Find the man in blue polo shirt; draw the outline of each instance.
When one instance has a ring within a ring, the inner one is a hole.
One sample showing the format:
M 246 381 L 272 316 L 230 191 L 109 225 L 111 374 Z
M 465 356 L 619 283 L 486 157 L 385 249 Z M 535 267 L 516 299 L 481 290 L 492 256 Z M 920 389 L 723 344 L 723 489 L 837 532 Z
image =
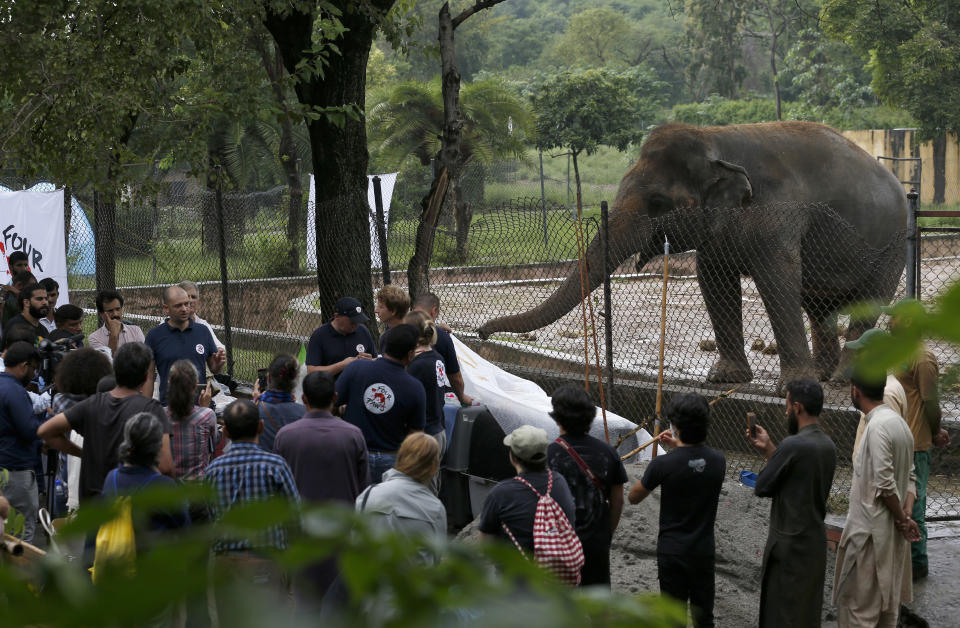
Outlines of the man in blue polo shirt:
M 8 482 L 4 489 L 5 495 L 10 504 L 24 516 L 24 525 L 23 541 L 33 542 L 39 504 L 36 470 L 39 460 L 40 443 L 36 433 L 39 423 L 35 417 L 31 401 L 24 386 L 32 380 L 40 360 L 39 352 L 30 344 L 22 341 L 13 343 L 4 353 L 5 371 L 0 374 L 0 468 L 9 472 Z
M 369 318 L 363 313 L 361 304 L 357 299 L 350 297 L 343 297 L 335 305 L 333 319 L 316 329 L 311 336 L 308 344 L 306 362 L 308 372 L 322 371 L 336 378 L 351 363 L 356 360 L 372 360 L 377 357 L 376 346 L 370 332 L 364 324 Z
M 405 368 L 413 358 L 418 338 L 417 330 L 410 325 L 402 324 L 391 328 L 383 337 L 384 355 L 376 360 L 356 360 L 347 366 L 335 385 L 337 393 L 344 419 L 360 428 L 364 435 L 369 453 L 369 464 L 372 483 L 379 483 L 383 473 L 394 465 L 400 445 L 409 432 L 424 430 L 426 420 L 426 395 L 422 384 L 406 372 Z
M 145 342 L 153 351 L 160 382 L 160 402 L 166 406 L 167 380 L 170 368 L 177 360 L 186 359 L 192 362 L 197 370 L 201 387 L 207 382 L 206 371 L 208 365 L 213 374 L 220 372 L 226 360 L 224 349 L 218 349 L 208 328 L 191 320 L 192 312 L 191 302 L 185 290 L 175 285 L 165 289 L 163 293 L 163 311 L 169 318 L 147 333 Z

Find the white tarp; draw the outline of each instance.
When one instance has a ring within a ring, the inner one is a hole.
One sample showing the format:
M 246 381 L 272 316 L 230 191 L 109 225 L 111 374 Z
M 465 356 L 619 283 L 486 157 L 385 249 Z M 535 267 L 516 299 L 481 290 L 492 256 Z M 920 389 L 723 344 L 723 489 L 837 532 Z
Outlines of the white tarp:
M 458 339 L 452 335 L 465 386 L 464 392 L 487 407 L 507 434 L 521 425 L 532 425 L 546 430 L 551 440 L 556 438 L 559 432 L 556 424 L 548 414 L 552 409 L 551 400 L 545 391 L 533 382 L 508 373 L 483 358 Z M 636 424 L 623 417 L 607 411 L 607 422 L 612 445 L 623 436 L 635 428 Z M 652 437 L 647 431 L 642 429 L 634 435 L 628 438 L 618 448 L 624 455 Z M 598 407 L 596 418 L 591 427 L 590 435 L 604 440 L 604 430 L 601 412 Z M 640 453 L 640 460 L 647 460 L 650 456 L 650 447 Z
M 380 177 L 385 228 L 389 225 L 389 212 L 396 179 L 398 172 L 375 175 L 368 175 L 368 193 L 370 242 L 371 250 L 371 268 L 381 268 L 380 253 L 376 225 L 376 209 L 373 182 L 373 176 Z M 316 270 L 316 233 L 315 218 L 316 196 L 314 175 L 310 174 L 310 179 L 308 200 L 307 235 L 307 268 Z
M 15 251 L 22 251 L 27 254 L 29 267 L 38 280 L 51 277 L 58 282 L 62 303 L 66 303 L 68 291 L 64 225 L 64 198 L 62 189 L 50 192 L 28 191 L 0 191 L 0 250 L 6 259 Z M 0 265 L 0 280 L 7 284 L 11 277 L 8 265 L 5 260 Z

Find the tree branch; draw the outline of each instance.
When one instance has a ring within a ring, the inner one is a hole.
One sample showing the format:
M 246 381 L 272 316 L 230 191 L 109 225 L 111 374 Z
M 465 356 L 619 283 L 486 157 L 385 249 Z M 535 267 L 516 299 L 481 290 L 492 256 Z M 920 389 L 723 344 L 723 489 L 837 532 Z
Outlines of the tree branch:
M 506 0 L 477 0 L 475 4 L 462 12 L 452 20 L 452 26 L 455 29 L 464 21 L 474 14 L 480 11 L 494 6 Z

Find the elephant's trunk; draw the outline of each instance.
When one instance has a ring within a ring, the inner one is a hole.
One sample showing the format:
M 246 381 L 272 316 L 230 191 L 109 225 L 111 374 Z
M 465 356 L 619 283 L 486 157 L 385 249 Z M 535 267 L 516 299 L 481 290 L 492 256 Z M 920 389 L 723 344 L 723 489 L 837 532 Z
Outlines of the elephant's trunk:
M 485 340 L 493 333 L 502 331 L 521 333 L 541 328 L 554 322 L 574 308 L 581 300 L 581 278 L 578 264 L 571 273 L 548 299 L 540 305 L 524 313 L 495 318 L 487 322 L 479 328 L 478 335 Z M 585 257 L 588 267 L 587 283 L 585 294 L 589 295 L 595 288 L 601 284 L 606 274 L 612 273 L 623 261 L 636 251 L 636 247 L 627 242 L 622 228 L 615 228 L 615 222 L 611 216 L 611 226 L 610 261 L 605 269 L 603 262 L 601 240 L 599 235 L 589 244 Z

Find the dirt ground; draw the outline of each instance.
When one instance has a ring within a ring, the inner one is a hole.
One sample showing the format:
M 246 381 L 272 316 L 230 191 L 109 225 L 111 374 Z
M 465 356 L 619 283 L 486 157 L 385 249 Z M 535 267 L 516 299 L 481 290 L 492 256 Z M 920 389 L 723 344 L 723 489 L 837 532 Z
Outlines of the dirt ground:
M 755 625 L 758 619 L 762 555 L 768 531 L 770 500 L 755 497 L 752 490 L 729 478 L 723 486 L 718 507 L 716 530 L 716 592 L 715 613 L 717 626 L 736 628 Z M 637 506 L 626 505 L 620 525 L 614 539 L 611 555 L 612 587 L 626 593 L 658 592 L 659 588 L 656 575 L 656 550 L 660 497 L 659 489 Z M 935 627 L 955 626 L 960 615 L 960 596 L 956 595 L 955 587 L 960 578 L 960 523 L 931 523 L 929 540 L 930 576 L 914 585 L 914 602 L 908 606 Z M 835 615 L 831 600 L 836 553 L 828 550 L 824 592 L 823 627 L 836 627 Z M 646 465 L 642 463 L 627 468 L 631 484 L 640 478 Z M 842 518 L 836 521 L 842 526 Z

